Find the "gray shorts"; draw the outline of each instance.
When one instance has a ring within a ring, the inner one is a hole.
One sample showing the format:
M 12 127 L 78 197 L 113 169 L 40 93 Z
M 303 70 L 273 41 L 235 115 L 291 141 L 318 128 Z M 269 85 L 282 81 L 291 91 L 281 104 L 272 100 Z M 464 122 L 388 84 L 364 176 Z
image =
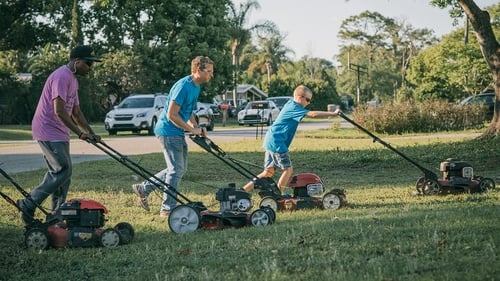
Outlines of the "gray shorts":
M 270 151 L 266 151 L 265 153 L 264 168 L 277 167 L 283 170 L 287 168 L 292 167 L 292 163 L 290 158 L 288 152 L 282 153 L 274 153 Z

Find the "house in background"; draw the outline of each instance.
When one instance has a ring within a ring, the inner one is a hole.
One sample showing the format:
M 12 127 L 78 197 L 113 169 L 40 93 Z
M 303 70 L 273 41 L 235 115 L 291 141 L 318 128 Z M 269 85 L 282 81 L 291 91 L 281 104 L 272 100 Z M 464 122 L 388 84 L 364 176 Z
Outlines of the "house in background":
M 238 102 L 237 107 L 249 101 L 262 100 L 266 99 L 268 96 L 268 94 L 259 89 L 255 86 L 250 84 L 243 84 L 237 86 L 236 95 L 236 99 Z M 223 95 L 219 95 L 214 98 L 220 103 L 229 99 L 232 103 L 233 97 L 233 91 L 228 91 Z

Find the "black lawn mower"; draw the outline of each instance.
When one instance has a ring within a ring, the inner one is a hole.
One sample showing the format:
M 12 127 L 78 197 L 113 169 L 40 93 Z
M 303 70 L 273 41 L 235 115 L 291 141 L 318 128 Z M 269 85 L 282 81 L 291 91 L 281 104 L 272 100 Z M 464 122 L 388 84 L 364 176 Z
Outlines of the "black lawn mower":
M 45 222 L 37 218 L 33 218 L 32 222 L 25 227 L 24 238 L 24 244 L 25 248 L 46 249 L 49 247 L 57 248 L 74 247 L 94 247 L 98 246 L 109 247 L 113 247 L 130 243 L 134 237 L 134 229 L 129 223 L 121 222 L 116 225 L 112 228 L 103 228 L 107 219 L 105 215 L 109 212 L 106 207 L 97 201 L 86 199 L 71 199 L 62 204 L 56 215 L 49 213 L 44 208 L 32 201 L 36 205 L 37 209 L 41 210 L 46 217 Z M 4 171 L 0 168 L 0 173 L 11 182 L 22 195 L 28 200 L 32 200 L 29 194 Z M 0 195 L 10 204 L 17 208 L 18 212 L 24 212 L 11 198 L 4 193 L 0 191 Z
M 276 217 L 275 212 L 270 208 L 264 206 L 248 214 L 248 212 L 252 207 L 252 203 L 250 194 L 241 190 L 237 190 L 234 185 L 229 184 L 227 187 L 220 188 L 216 193 L 216 199 L 220 204 L 220 208 L 218 211 L 210 210 L 201 202 L 195 202 L 190 200 L 172 186 L 162 180 L 149 171 L 112 148 L 103 142 L 96 142 L 88 138 L 89 142 L 155 186 L 155 188 L 171 196 L 177 195 L 177 201 L 180 205 L 171 210 L 168 220 L 168 224 L 171 231 L 175 233 L 190 233 L 200 228 L 212 230 L 234 227 L 255 226 L 263 226 L 271 224 L 275 221 Z
M 340 112 L 338 115 L 365 133 L 372 137 L 373 142 L 378 142 L 411 163 L 425 174 L 417 180 L 416 185 L 417 195 L 441 195 L 463 193 L 482 193 L 495 188 L 495 181 L 490 178 L 474 175 L 472 166 L 464 161 L 453 158 L 449 158 L 440 163 L 440 172 L 442 172 L 442 178 L 438 180 L 438 176 L 433 172 L 425 168 L 373 134 L 354 121 L 347 117 L 344 113 Z
M 276 211 L 320 208 L 327 210 L 335 210 L 347 205 L 346 192 L 342 189 L 334 189 L 324 193 L 325 189 L 324 185 L 320 177 L 312 173 L 304 173 L 293 175 L 287 186 L 293 190 L 293 195 L 282 195 L 275 181 L 271 178 L 259 178 L 243 165 L 244 161 L 233 158 L 207 137 L 193 136 L 189 136 L 193 141 L 205 150 L 219 159 L 245 177 L 249 180 L 255 182 L 255 189 L 259 190 L 258 194 L 261 198 L 259 205 L 261 207 L 269 207 Z

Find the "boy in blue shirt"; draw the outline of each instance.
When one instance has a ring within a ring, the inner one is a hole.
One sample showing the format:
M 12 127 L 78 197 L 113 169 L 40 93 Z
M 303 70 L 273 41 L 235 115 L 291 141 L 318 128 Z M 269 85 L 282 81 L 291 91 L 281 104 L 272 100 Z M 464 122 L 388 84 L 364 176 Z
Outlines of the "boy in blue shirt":
M 305 108 L 311 101 L 313 93 L 310 89 L 303 85 L 299 85 L 294 91 L 293 96 L 293 100 L 288 101 L 281 110 L 279 116 L 267 131 L 265 136 L 263 146 L 265 150 L 264 169 L 257 177 L 260 178 L 271 178 L 274 174 L 277 167 L 281 169 L 282 173 L 278 182 L 278 186 L 282 195 L 293 173 L 292 163 L 289 155 L 289 147 L 296 133 L 299 123 L 305 116 L 313 118 L 320 117 L 328 117 L 337 116 L 341 110 L 338 109 L 332 112 L 328 111 L 310 111 Z M 248 192 L 254 188 L 255 184 L 255 179 L 245 185 L 242 189 Z

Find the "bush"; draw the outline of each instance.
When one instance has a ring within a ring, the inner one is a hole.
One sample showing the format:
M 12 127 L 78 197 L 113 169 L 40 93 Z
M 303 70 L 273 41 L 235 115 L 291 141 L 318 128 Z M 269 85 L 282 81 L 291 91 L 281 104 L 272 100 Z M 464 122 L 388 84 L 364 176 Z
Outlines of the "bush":
M 403 103 L 394 103 L 382 105 L 377 107 L 363 106 L 358 106 L 353 113 L 353 119 L 359 124 L 369 130 L 380 133 L 395 134 L 426 132 L 431 132 L 448 131 L 481 128 L 486 120 L 486 115 L 483 107 L 474 105 L 468 106 L 463 106 L 441 101 L 427 101 L 422 103 L 409 102 Z

